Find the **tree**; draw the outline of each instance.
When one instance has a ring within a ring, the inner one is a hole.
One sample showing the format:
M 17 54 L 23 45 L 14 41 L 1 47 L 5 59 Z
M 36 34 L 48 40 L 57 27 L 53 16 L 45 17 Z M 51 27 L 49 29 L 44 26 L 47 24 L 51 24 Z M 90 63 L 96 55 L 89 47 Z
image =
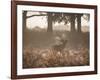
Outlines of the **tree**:
M 23 14 L 23 25 L 25 28 L 26 30 L 26 22 L 27 18 L 30 18 L 36 16 L 47 16 L 47 24 L 48 22 L 47 28 L 47 32 L 53 32 L 53 23 L 58 22 L 59 23 L 64 22 L 65 24 L 65 25 L 69 23 L 70 23 L 71 28 L 71 32 L 76 32 L 75 25 L 75 23 L 76 25 L 75 20 L 77 20 L 77 32 L 81 32 L 81 18 L 83 15 L 83 14 L 71 13 L 61 13 L 47 12 L 37 12 L 40 14 L 35 14 L 28 16 L 27 15 L 27 11 L 24 11 Z M 89 15 L 87 14 L 84 15 L 87 15 L 83 18 L 87 18 L 85 19 L 89 20 Z
M 81 32 L 81 16 L 84 14 L 78 14 L 77 17 L 77 32 Z
M 90 19 L 90 15 L 88 14 L 77 14 L 76 19 L 77 17 L 77 32 L 81 32 L 81 26 L 82 28 L 81 23 L 81 18 L 82 16 L 85 20 L 89 21 Z
M 52 32 L 53 31 L 52 26 L 53 26 L 52 17 L 52 13 L 51 12 L 43 13 L 45 12 L 41 13 L 43 12 L 39 12 L 39 14 L 35 14 L 28 16 L 27 15 L 27 11 L 24 11 L 23 14 L 23 25 L 26 30 L 26 20 L 29 18 L 36 16 L 47 16 L 48 23 L 47 32 Z
M 75 32 L 76 31 L 75 28 L 75 15 L 73 14 L 69 15 L 71 16 L 70 20 L 71 24 L 71 32 Z
M 52 32 L 53 30 L 52 25 L 53 27 L 52 15 L 52 13 L 48 12 L 47 15 L 47 21 L 48 23 L 47 32 Z
M 23 25 L 24 31 L 26 28 L 26 21 L 27 15 L 27 11 L 23 11 Z
M 71 32 L 75 32 L 76 31 L 75 28 L 75 24 L 76 14 L 74 13 L 54 13 L 54 18 L 53 16 L 54 20 L 52 21 L 56 22 L 61 23 L 59 22 L 64 22 L 65 24 L 65 25 L 69 23 L 71 24 Z

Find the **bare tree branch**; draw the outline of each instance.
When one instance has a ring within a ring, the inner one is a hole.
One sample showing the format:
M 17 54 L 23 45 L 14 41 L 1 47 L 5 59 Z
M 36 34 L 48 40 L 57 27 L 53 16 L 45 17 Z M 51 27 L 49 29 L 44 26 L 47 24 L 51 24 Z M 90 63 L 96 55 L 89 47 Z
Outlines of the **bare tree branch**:
M 48 16 L 45 14 L 39 14 L 41 15 L 36 15 L 26 16 L 26 18 L 30 18 L 36 16 Z

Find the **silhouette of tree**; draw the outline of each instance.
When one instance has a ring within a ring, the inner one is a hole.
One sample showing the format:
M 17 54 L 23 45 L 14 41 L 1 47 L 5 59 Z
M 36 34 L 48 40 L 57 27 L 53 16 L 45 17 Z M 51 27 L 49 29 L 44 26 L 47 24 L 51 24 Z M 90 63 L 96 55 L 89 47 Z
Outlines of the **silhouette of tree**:
M 26 28 L 26 23 L 27 11 L 23 11 L 23 25 L 24 31 Z
M 77 32 L 81 32 L 81 18 L 83 14 L 78 14 L 76 15 L 77 21 Z
M 75 15 L 74 14 L 70 14 L 70 18 L 71 28 L 71 32 L 75 32 L 76 31 L 75 28 Z
M 52 21 L 53 18 L 52 13 L 48 12 L 50 13 L 47 13 L 47 21 L 48 23 L 47 32 L 52 32 L 53 30 L 52 26 L 53 28 L 53 19 Z
M 47 21 L 48 25 L 47 28 L 47 32 L 53 32 L 53 23 L 59 22 L 58 23 L 64 22 L 65 25 L 69 23 L 70 23 L 71 31 L 72 32 L 76 32 L 75 25 L 76 24 L 75 21 L 76 19 L 77 25 L 77 32 L 81 32 L 81 17 L 85 18 L 84 19 L 89 21 L 90 17 L 89 14 L 85 14 L 73 13 L 59 13 L 55 12 L 57 13 L 53 12 L 39 12 L 39 14 L 35 14 L 28 16 L 27 15 L 27 11 L 23 11 L 23 25 L 25 28 L 26 30 L 26 19 L 29 18 L 36 16 L 47 16 Z M 86 16 L 83 16 L 84 15 Z
M 60 23 L 63 22 L 65 23 L 65 25 L 69 23 L 71 24 L 71 31 L 74 32 L 75 32 L 75 23 L 76 15 L 73 13 L 54 13 L 53 21 L 56 22 Z

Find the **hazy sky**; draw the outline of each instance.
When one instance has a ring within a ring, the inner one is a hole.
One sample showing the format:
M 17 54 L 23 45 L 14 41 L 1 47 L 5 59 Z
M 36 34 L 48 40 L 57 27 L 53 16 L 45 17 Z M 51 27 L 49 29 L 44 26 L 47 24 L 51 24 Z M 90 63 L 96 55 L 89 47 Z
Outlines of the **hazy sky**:
M 30 30 L 31 29 L 37 26 L 41 28 L 47 28 L 47 20 L 46 16 L 33 16 L 35 17 L 28 18 L 27 21 L 27 26 Z M 82 27 L 83 32 L 85 30 L 86 31 L 90 30 L 88 29 L 90 28 L 85 26 L 89 26 L 89 22 L 82 17 L 81 20 L 81 22 L 82 20 L 81 25 L 85 27 Z M 70 27 L 70 24 L 68 24 L 65 26 L 69 26 L 68 27 L 64 27 L 65 25 L 63 24 L 63 21 L 62 23 L 58 24 L 60 23 L 56 23 L 52 26 L 55 26 L 52 28 L 56 28 L 54 27 L 59 26 L 60 27 L 59 28 L 60 30 L 62 27 L 61 28 L 60 26 L 63 26 L 63 27 L 63 29 L 68 29 L 69 31 Z M 38 15 L 40 13 L 36 12 L 28 12 L 27 15 L 28 16 L 35 14 L 36 15 L 37 14 Z M 76 25 L 77 25 L 77 24 L 76 23 Z

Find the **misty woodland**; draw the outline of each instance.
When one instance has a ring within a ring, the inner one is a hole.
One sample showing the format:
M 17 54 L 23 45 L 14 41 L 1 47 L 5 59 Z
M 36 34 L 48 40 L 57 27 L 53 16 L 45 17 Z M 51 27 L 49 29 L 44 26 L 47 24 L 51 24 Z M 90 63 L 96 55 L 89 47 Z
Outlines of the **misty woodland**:
M 89 23 L 90 15 L 85 13 L 69 13 L 51 12 L 39 12 L 31 11 L 23 11 L 23 68 L 40 68 L 55 67 L 80 66 L 84 66 L 89 65 L 89 26 L 90 28 Z

